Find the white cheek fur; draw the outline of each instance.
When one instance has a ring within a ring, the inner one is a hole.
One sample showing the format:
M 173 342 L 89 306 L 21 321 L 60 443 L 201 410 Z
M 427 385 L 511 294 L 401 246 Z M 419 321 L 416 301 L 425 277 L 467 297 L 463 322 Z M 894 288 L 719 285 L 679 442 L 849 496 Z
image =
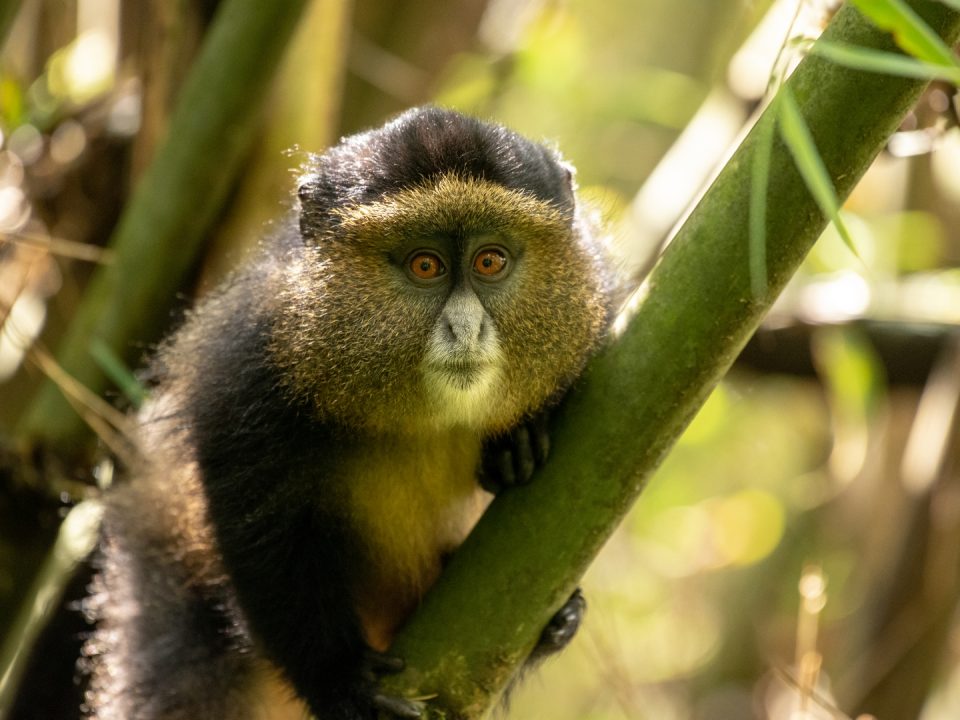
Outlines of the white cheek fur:
M 493 363 L 487 364 L 471 372 L 469 376 L 441 369 L 436 366 L 425 363 L 421 370 L 425 389 L 428 394 L 430 414 L 438 427 L 447 428 L 462 426 L 483 430 L 495 415 L 499 414 L 500 406 L 497 395 L 502 373 L 498 364 Z

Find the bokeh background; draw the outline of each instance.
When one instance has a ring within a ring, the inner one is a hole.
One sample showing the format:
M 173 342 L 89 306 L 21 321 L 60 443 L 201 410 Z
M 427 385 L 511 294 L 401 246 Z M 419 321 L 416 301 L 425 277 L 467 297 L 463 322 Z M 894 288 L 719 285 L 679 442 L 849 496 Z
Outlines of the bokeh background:
M 943 83 L 933 85 L 845 205 L 856 254 L 829 228 L 758 334 L 701 411 L 583 581 L 590 612 L 573 646 L 514 692 L 507 716 L 523 720 L 699 720 L 876 717 L 882 720 L 938 720 L 960 716 L 960 639 L 955 618 L 960 588 L 960 432 L 960 137 L 956 88 Z M 180 288 L 180 309 L 220 278 L 288 201 L 298 151 L 315 151 L 412 105 L 431 101 L 500 121 L 529 136 L 555 143 L 576 166 L 582 194 L 604 220 L 626 275 L 638 283 L 675 225 L 734 145 L 774 78 L 789 70 L 830 17 L 837 3 L 783 0 L 312 0 L 263 107 L 258 139 L 205 246 L 203 262 Z M 17 424 L 44 375 L 37 353 L 57 345 L 96 263 L 110 260 L 105 245 L 128 196 L 161 143 L 178 92 L 218 7 L 217 0 L 28 0 L 0 3 L 0 26 L 7 29 L 0 76 L 0 457 L 14 454 Z M 23 610 L 45 587 L 41 572 L 66 508 L 97 491 L 88 470 L 70 467 L 26 481 L 0 464 L 0 677 L 16 654 L 31 656 L 14 705 L 0 705 L 0 718 L 68 718 L 76 639 L 84 629 L 76 612 L 53 614 L 53 624 L 34 642 Z M 133 350 L 132 370 L 158 338 L 148 335 Z M 68 600 L 83 591 L 83 567 L 64 591 Z

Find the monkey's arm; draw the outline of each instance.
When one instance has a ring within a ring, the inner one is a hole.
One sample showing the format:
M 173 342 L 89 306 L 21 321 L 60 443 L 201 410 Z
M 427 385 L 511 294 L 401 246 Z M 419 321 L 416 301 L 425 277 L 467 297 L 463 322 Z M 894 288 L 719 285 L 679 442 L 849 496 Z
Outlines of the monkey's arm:
M 252 486 L 248 477 L 238 486 L 224 478 L 210 494 L 212 512 L 231 514 L 217 523 L 219 544 L 240 605 L 255 640 L 268 658 L 278 666 L 317 717 L 373 718 L 377 709 L 386 709 L 401 717 L 418 717 L 415 705 L 379 694 L 377 675 L 392 668 L 389 662 L 371 651 L 363 639 L 350 591 L 354 541 L 342 518 L 311 503 L 295 478 L 276 476 L 279 469 L 267 470 L 258 492 L 247 490 L 240 499 L 231 488 Z
M 255 642 L 318 716 L 360 720 L 375 717 L 375 708 L 385 705 L 377 690 L 377 672 L 385 670 L 365 644 L 353 603 L 352 582 L 356 572 L 357 543 L 332 481 L 337 462 L 338 438 L 285 395 L 265 349 L 266 332 L 253 313 L 235 312 L 235 306 L 252 296 L 241 281 L 235 287 L 242 297 L 226 295 L 207 308 L 209 324 L 223 324 L 224 330 L 212 338 L 206 335 L 201 342 L 214 344 L 191 353 L 208 361 L 196 370 L 197 381 L 189 387 L 191 432 L 211 525 L 242 616 Z M 191 355 L 189 344 L 180 351 Z

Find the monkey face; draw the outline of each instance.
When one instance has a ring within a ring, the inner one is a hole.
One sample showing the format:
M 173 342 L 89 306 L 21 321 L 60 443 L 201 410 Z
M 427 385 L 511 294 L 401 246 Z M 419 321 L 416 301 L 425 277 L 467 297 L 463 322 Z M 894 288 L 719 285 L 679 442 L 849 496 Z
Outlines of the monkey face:
M 289 267 L 283 302 L 300 308 L 298 313 L 283 313 L 274 335 L 275 355 L 286 360 L 293 390 L 311 397 L 321 416 L 343 423 L 404 430 L 465 426 L 486 433 L 503 430 L 540 406 L 577 374 L 605 324 L 604 298 L 590 251 L 578 241 L 579 228 L 565 213 L 528 194 L 479 180 L 446 174 L 435 181 L 394 193 L 376 202 L 353 206 L 338 212 L 334 230 L 308 244 Z
M 502 358 L 496 325 L 483 302 L 483 296 L 498 290 L 497 286 L 509 277 L 513 262 L 510 251 L 501 243 L 492 245 L 487 237 L 447 239 L 415 250 L 404 260 L 404 268 L 411 283 L 436 296 L 435 302 L 440 309 L 435 318 L 419 369 L 425 389 L 433 400 L 434 415 L 473 426 L 487 415 L 484 409 L 491 401 L 490 395 L 501 375 Z
M 351 426 L 400 431 L 464 426 L 485 434 L 504 430 L 566 388 L 581 369 L 608 322 L 606 277 L 593 237 L 577 211 L 571 169 L 553 152 L 504 128 L 440 109 L 426 108 L 410 111 L 382 128 L 351 137 L 307 165 L 299 190 L 302 245 L 293 248 L 275 305 L 270 350 L 288 392 L 310 401 L 320 418 Z

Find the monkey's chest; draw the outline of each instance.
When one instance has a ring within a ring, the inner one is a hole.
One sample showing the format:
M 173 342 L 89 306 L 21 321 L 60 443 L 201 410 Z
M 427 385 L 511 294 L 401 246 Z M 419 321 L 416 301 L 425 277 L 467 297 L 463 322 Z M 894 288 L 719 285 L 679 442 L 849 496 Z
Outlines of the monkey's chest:
M 438 577 L 445 557 L 460 545 L 488 505 L 491 497 L 480 489 L 475 479 L 480 450 L 480 440 L 469 436 L 448 436 L 430 441 L 416 442 L 409 440 L 372 449 L 349 482 L 354 525 L 358 531 L 362 551 L 360 580 L 355 590 L 357 607 L 369 643 L 380 650 L 388 647 L 397 628 L 415 608 L 422 596 Z

